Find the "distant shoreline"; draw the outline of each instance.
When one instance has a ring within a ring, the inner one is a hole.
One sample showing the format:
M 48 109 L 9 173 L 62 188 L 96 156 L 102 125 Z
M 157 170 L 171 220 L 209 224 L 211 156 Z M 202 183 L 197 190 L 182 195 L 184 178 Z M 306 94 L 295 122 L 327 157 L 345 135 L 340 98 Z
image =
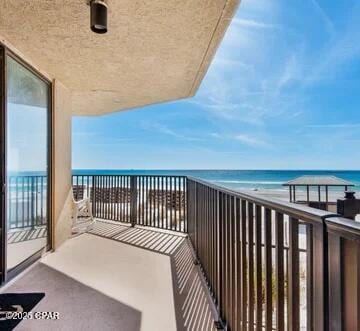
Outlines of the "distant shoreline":
M 286 190 L 282 191 L 278 190 L 266 189 L 256 189 L 258 190 L 250 189 L 242 189 L 241 191 L 246 191 L 263 196 L 263 197 L 274 198 L 289 202 L 289 192 Z M 344 197 L 344 191 L 332 192 L 329 191 L 328 198 L 328 202 L 334 202 L 338 199 Z M 305 201 L 307 198 L 306 191 L 302 191 L 298 190 L 296 195 L 296 199 Z M 318 192 L 314 190 L 310 192 L 310 201 L 318 201 Z M 321 199 L 323 201 L 325 201 L 325 194 L 326 193 L 322 192 Z M 360 197 L 360 192 L 357 190 L 357 197 Z
M 328 176 L 332 175 L 352 182 L 355 186 L 350 189 L 360 193 L 360 170 L 223 170 L 219 169 L 215 170 L 153 170 L 115 169 L 110 170 L 98 169 L 75 169 L 72 171 L 74 175 L 161 175 L 165 176 L 170 175 L 196 177 L 233 190 L 256 190 L 259 194 L 276 196 L 281 199 L 288 198 L 288 189 L 282 185 L 284 183 L 299 176 L 306 175 L 315 175 L 319 176 L 324 175 Z M 9 173 L 9 176 L 33 176 L 39 175 L 46 176 L 46 173 L 41 171 L 22 171 Z M 329 195 L 333 195 L 333 198 L 342 197 L 344 188 L 329 188 Z M 305 191 L 300 186 L 297 190 L 298 194 Z
M 288 189 L 281 184 L 302 175 L 333 175 L 351 182 L 355 184 L 352 190 L 360 192 L 360 170 L 225 170 L 221 169 L 213 170 L 152 170 L 146 169 L 142 170 L 128 169 L 113 169 L 109 170 L 99 169 L 74 169 L 72 174 L 81 175 L 164 175 L 174 175 L 191 176 L 199 178 L 217 185 L 225 187 L 234 190 L 250 190 L 255 193 L 268 196 L 276 197 L 283 200 L 288 200 Z M 333 200 L 343 196 L 343 188 L 330 188 L 329 193 L 329 198 Z M 304 191 L 300 187 L 297 191 L 300 196 Z M 315 193 L 317 200 L 317 191 Z M 323 195 L 325 198 L 325 191 Z

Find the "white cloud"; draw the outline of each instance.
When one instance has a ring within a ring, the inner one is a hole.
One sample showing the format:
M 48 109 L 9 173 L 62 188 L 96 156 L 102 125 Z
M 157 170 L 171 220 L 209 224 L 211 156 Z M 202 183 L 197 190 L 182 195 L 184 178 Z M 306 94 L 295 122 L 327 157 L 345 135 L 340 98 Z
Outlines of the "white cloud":
M 333 23 L 331 20 L 316 0 L 311 0 L 311 2 L 315 10 L 316 11 L 323 22 L 327 31 L 331 37 L 332 36 L 335 34 L 335 28 Z
M 360 29 L 360 23 L 359 19 L 360 11 L 360 4 L 358 3 L 349 10 L 350 15 L 347 15 L 346 24 L 342 29 L 338 29 L 336 36 L 331 39 L 325 46 L 321 51 L 312 62 L 307 72 L 304 76 L 305 86 L 309 86 L 324 81 L 329 82 L 337 78 L 337 74 L 341 74 L 341 69 L 352 61 L 360 57 L 360 45 L 358 41 L 358 32 Z
M 307 125 L 308 128 L 326 128 L 324 129 L 331 128 L 345 129 L 360 128 L 360 123 L 338 123 L 336 124 L 319 124 Z
M 269 146 L 269 144 L 265 141 L 253 135 L 243 134 L 239 134 L 233 137 L 235 138 L 233 139 L 237 140 L 246 145 L 253 146 L 253 147 L 258 146 Z
M 278 90 L 280 90 L 284 87 L 290 82 L 294 80 L 299 78 L 300 73 L 299 72 L 299 61 L 297 55 L 294 53 L 289 57 L 284 65 L 284 69 L 279 79 L 278 84 Z
M 279 28 L 279 26 L 272 24 L 270 24 L 263 22 L 250 19 L 246 19 L 235 17 L 232 22 L 232 24 L 237 25 L 241 27 L 249 28 L 268 29 L 272 29 Z
M 243 133 L 237 134 L 231 134 L 214 132 L 210 134 L 210 137 L 221 140 L 228 140 L 237 141 L 241 143 L 242 144 L 254 147 L 270 147 L 271 145 L 265 140 L 253 134 L 247 134 Z
M 205 140 L 199 137 L 194 137 L 189 135 L 183 134 L 171 129 L 167 126 L 159 123 L 151 122 L 145 122 L 147 123 L 143 123 L 143 128 L 149 131 L 155 131 L 158 133 L 169 136 L 179 139 L 187 141 L 202 141 Z
M 222 67 L 222 69 L 229 69 L 233 70 L 242 69 L 253 69 L 253 66 L 247 64 L 243 62 L 238 59 L 232 59 L 226 58 L 216 57 L 213 62 L 212 65 L 213 67 L 218 66 Z
M 85 137 L 85 138 L 98 136 L 99 134 L 100 133 L 91 132 L 79 131 L 75 131 L 74 133 L 73 131 L 73 136 L 78 137 Z
M 279 123 L 292 123 L 303 120 L 299 117 L 306 114 L 316 105 L 310 104 L 311 96 L 308 92 L 309 85 L 335 75 L 341 65 L 360 54 L 360 45 L 357 41 L 357 34 L 353 31 L 359 31 L 360 27 L 358 16 L 360 12 L 358 5 L 346 24 L 338 34 L 333 34 L 334 24 L 317 2 L 312 0 L 313 10 L 308 12 L 309 4 L 287 3 L 281 8 L 281 12 L 277 13 L 274 5 L 264 9 L 260 6 L 250 7 L 250 1 L 244 0 L 223 41 L 197 96 L 189 102 L 195 103 L 204 109 L 220 131 L 230 131 L 223 128 L 227 126 L 234 132 L 236 124 L 238 129 L 248 131 L 249 127 L 254 128 L 260 135 L 250 134 L 229 135 L 220 137 L 216 134 L 210 134 L 211 138 L 236 140 L 250 146 L 272 146 L 263 138 L 269 136 L 268 128 Z M 318 22 L 320 15 L 322 25 L 317 25 L 313 36 L 310 29 L 303 29 L 295 19 L 290 25 L 282 15 L 296 14 L 299 9 L 303 24 Z M 268 0 L 272 5 L 275 1 Z M 314 46 L 315 41 L 320 44 Z

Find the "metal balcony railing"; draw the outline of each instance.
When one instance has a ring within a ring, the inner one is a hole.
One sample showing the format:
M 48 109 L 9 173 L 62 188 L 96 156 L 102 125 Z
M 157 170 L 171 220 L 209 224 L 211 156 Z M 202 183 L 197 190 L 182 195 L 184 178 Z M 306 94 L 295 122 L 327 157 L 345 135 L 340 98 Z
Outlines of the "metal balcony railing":
M 15 229 L 32 228 L 36 226 L 42 226 L 47 224 L 47 176 L 10 176 L 7 180 L 7 213 L 8 229 Z
M 85 197 L 89 198 L 92 204 L 92 212 L 95 217 L 111 220 L 118 221 L 170 230 L 183 232 L 187 232 L 187 218 L 186 214 L 187 210 L 186 201 L 186 177 L 180 176 L 160 176 L 148 175 L 140 176 L 118 175 L 73 175 L 73 193 L 76 200 L 82 199 Z
M 95 217 L 188 233 L 197 261 L 200 266 L 219 315 L 218 325 L 233 330 L 360 330 L 360 224 L 341 218 L 328 212 L 243 192 L 233 191 L 195 178 L 175 176 L 82 175 L 73 177 L 74 198 L 90 197 Z

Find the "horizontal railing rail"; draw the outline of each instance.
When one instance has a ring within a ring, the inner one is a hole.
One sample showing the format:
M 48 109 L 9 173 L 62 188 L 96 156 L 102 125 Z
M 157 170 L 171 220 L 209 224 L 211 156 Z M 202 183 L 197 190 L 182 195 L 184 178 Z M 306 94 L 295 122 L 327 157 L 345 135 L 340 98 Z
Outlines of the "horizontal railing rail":
M 36 226 L 41 226 L 46 225 L 47 221 L 47 176 L 22 176 L 9 176 L 7 179 L 7 215 L 8 229 L 12 230 L 13 229 L 32 228 Z
M 169 230 L 183 232 L 187 232 L 186 180 L 186 176 L 146 175 L 73 175 L 73 193 L 75 200 L 80 200 L 86 197 L 90 199 L 92 206 L 92 212 L 95 217 L 116 221 L 127 222 L 135 225 L 149 226 Z

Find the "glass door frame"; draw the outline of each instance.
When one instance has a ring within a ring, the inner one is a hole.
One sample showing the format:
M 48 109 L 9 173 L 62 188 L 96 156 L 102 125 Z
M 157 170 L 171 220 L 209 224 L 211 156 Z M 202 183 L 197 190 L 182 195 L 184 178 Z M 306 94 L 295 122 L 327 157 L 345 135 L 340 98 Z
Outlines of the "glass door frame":
M 47 181 L 47 211 L 48 223 L 46 252 L 52 248 L 52 235 L 53 215 L 52 210 L 53 190 L 52 161 L 53 155 L 52 151 L 53 141 L 53 107 L 52 103 L 53 97 L 52 82 L 33 67 L 0 42 L 0 189 L 1 187 L 0 209 L 0 285 L 5 283 L 17 275 L 22 271 L 41 257 L 43 249 L 35 253 L 15 267 L 11 270 L 7 270 L 7 212 L 6 208 L 7 194 L 6 183 L 7 179 L 6 148 L 6 140 L 7 134 L 6 130 L 7 122 L 7 56 L 12 58 L 46 84 L 48 88 L 48 95 L 47 142 L 47 160 L 48 164 L 47 173 L 48 178 Z

